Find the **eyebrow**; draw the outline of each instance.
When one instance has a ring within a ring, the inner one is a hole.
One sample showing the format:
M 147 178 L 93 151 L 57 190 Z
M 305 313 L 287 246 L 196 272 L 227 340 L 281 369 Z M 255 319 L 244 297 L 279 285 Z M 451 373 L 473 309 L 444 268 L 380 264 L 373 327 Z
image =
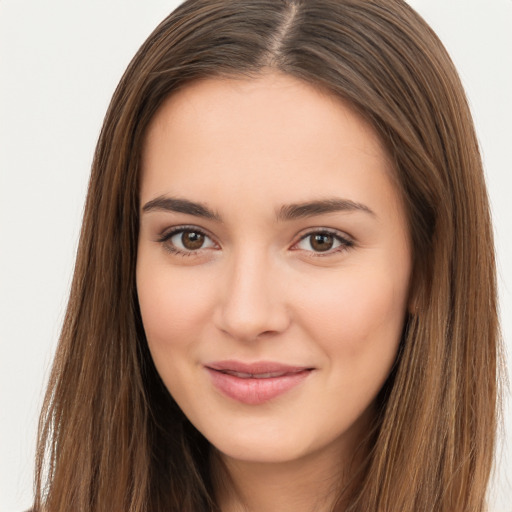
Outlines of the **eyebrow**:
M 367 206 L 361 203 L 355 202 L 351 200 L 338 198 L 329 198 L 327 199 L 310 201 L 308 202 L 285 205 L 280 208 L 277 218 L 280 221 L 287 221 L 302 218 L 310 217 L 324 214 L 340 212 L 351 212 L 360 211 L 375 216 L 377 215 Z
M 220 215 L 201 203 L 191 201 L 186 199 L 163 196 L 159 196 L 145 204 L 142 209 L 143 212 L 156 211 L 169 211 L 187 214 L 212 220 L 219 222 L 222 222 Z
M 324 214 L 340 212 L 354 212 L 359 211 L 375 216 L 375 213 L 366 205 L 346 199 L 336 198 L 326 198 L 328 199 L 316 200 L 300 203 L 295 203 L 282 206 L 277 213 L 276 217 L 277 221 L 289 221 L 297 219 L 311 217 Z M 186 199 L 164 196 L 160 196 L 144 204 L 142 212 L 159 211 L 168 211 L 187 214 L 212 220 L 222 222 L 221 216 L 202 203 L 191 201 Z

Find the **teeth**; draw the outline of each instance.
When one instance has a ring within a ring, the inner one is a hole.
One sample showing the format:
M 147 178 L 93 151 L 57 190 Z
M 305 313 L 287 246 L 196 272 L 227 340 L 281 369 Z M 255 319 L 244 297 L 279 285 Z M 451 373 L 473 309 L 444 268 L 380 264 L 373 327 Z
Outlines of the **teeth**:
M 236 372 L 234 371 L 228 370 L 224 372 L 226 373 L 240 378 L 244 378 L 245 379 L 253 377 L 253 375 L 249 373 Z
M 282 372 L 273 372 L 257 374 L 246 373 L 233 371 L 229 370 L 225 370 L 223 373 L 245 379 L 253 378 L 260 379 L 279 377 L 286 374 Z

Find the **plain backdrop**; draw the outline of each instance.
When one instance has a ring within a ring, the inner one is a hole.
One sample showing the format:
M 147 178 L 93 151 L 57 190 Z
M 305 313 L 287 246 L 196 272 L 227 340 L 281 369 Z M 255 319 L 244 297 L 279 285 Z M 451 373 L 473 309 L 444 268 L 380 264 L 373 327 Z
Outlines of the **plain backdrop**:
M 0 0 L 0 512 L 19 512 L 31 504 L 36 425 L 44 388 L 63 317 L 73 266 L 90 164 L 104 114 L 116 84 L 133 54 L 152 30 L 179 2 L 159 0 L 87 0 Z M 410 0 L 411 4 L 424 16 L 445 43 L 459 70 L 470 100 L 482 149 L 495 224 L 503 330 L 510 359 L 512 351 L 512 177 L 511 161 L 512 131 L 512 0 Z M 512 512 L 512 408 L 509 399 L 505 408 L 505 423 L 493 487 L 491 512 Z

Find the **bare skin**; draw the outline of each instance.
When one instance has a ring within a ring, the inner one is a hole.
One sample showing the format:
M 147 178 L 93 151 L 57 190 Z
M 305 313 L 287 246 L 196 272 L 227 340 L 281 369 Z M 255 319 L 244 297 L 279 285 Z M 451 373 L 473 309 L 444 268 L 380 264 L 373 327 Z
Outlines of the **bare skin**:
M 191 84 L 168 99 L 157 113 L 148 130 L 142 164 L 140 229 L 137 268 L 137 288 L 145 331 L 155 365 L 170 393 L 196 428 L 210 441 L 218 457 L 212 466 L 222 512 L 319 512 L 330 510 L 338 492 L 354 475 L 356 448 L 369 429 L 375 398 L 386 380 L 396 356 L 408 304 L 411 258 L 410 243 L 403 205 L 391 177 L 393 171 L 385 150 L 373 129 L 345 103 L 291 77 L 270 72 L 255 79 L 212 79 Z M 222 480 L 219 460 L 230 478 Z
M 336 445 L 331 450 L 323 450 L 321 454 L 312 454 L 300 460 L 269 465 L 230 459 L 221 455 L 223 465 L 219 465 L 219 455 L 213 456 L 212 475 L 224 475 L 216 480 L 216 496 L 223 512 L 245 512 L 249 511 L 268 512 L 278 511 L 287 512 L 314 512 L 331 511 L 336 497 L 341 496 L 337 510 L 343 509 L 343 493 L 359 483 L 355 472 L 365 453 L 364 449 L 354 457 L 353 449 L 341 454 Z M 371 408 L 352 427 L 352 447 L 356 446 L 362 441 L 360 433 L 365 432 L 373 413 Z M 334 454 L 339 455 L 335 460 Z

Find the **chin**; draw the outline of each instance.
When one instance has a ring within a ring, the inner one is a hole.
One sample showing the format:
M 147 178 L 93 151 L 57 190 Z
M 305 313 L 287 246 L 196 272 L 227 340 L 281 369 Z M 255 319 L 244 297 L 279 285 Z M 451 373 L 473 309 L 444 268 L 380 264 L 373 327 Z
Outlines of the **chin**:
M 307 450 L 302 450 L 296 446 L 283 445 L 282 439 L 280 443 L 257 442 L 251 443 L 233 443 L 228 446 L 222 447 L 216 447 L 220 454 L 225 457 L 234 460 L 247 463 L 264 464 L 278 464 L 285 463 L 300 459 L 306 455 Z
M 335 445 L 342 444 L 342 439 L 322 439 L 318 436 L 305 436 L 299 431 L 296 436 L 291 432 L 278 431 L 274 432 L 262 429 L 258 431 L 249 432 L 244 436 L 240 431 L 228 437 L 219 437 L 213 436 L 209 441 L 221 455 L 229 459 L 248 463 L 267 464 L 278 464 L 296 461 L 321 452 L 325 447 L 331 449 Z

